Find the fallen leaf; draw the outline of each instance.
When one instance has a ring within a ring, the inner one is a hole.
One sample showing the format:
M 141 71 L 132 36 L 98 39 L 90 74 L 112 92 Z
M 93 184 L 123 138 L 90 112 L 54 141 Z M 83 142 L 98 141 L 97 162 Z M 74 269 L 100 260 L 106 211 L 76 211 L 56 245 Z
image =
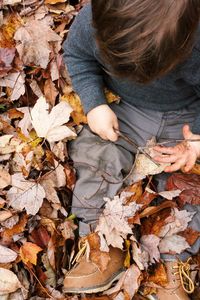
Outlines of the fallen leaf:
M 153 273 L 150 273 L 150 277 L 149 275 L 148 280 L 150 282 L 152 282 L 160 286 L 165 287 L 168 283 L 168 278 L 166 269 L 164 264 L 160 263 L 155 267 L 155 268 Z
M 167 181 L 167 190 L 172 191 L 170 190 L 175 190 L 179 189 L 182 191 L 178 198 L 178 203 L 181 207 L 185 204 L 188 203 L 194 205 L 200 205 L 200 196 L 199 198 L 200 190 L 200 177 L 199 175 L 191 174 L 187 174 L 175 173 L 170 176 Z
M 173 236 L 168 236 L 162 239 L 159 245 L 160 254 L 161 253 L 179 254 L 188 248 L 190 248 L 190 245 L 187 243 L 185 238 L 178 235 L 171 235 Z
M 0 295 L 3 295 L 14 292 L 19 288 L 21 287 L 21 283 L 19 281 L 17 277 L 12 271 L 2 268 L 0 268 Z
M 133 264 L 122 276 L 116 285 L 112 288 L 106 291 L 106 295 L 110 295 L 119 291 L 122 290 L 128 294 L 129 298 L 131 300 L 136 293 L 140 285 L 141 279 L 141 272 L 137 266 Z
M 188 226 L 188 224 L 192 219 L 195 214 L 195 212 L 190 212 L 186 210 L 179 210 L 176 208 L 175 208 L 171 210 L 171 214 L 164 220 L 165 225 L 163 226 L 162 227 L 159 233 L 160 238 L 161 237 L 165 237 L 173 235 L 185 230 Z
M 32 110 L 31 113 L 32 120 L 31 121 L 33 126 L 36 131 L 38 136 L 45 138 L 50 142 L 55 142 L 63 139 L 68 137 L 74 137 L 77 135 L 72 131 L 68 127 L 63 125 L 63 124 L 68 122 L 72 109 L 67 103 L 63 101 L 58 104 L 52 109 L 50 113 L 48 112 L 49 106 L 44 97 L 40 97 L 35 105 Z
M 15 109 L 17 108 L 11 108 L 13 109 L 9 109 L 7 112 L 10 119 L 14 119 L 23 118 L 24 116 L 23 112 L 20 112 L 22 111 Z
M 172 200 L 174 198 L 178 197 L 180 195 L 181 191 L 182 190 L 174 190 L 172 191 L 167 191 L 159 192 L 159 195 L 168 200 Z
M 160 238 L 155 235 L 151 234 L 147 235 L 143 235 L 140 240 L 141 245 L 142 249 L 144 249 L 149 255 L 149 261 L 152 263 L 158 262 L 160 259 L 160 253 L 158 247 L 160 242 Z
M 70 105 L 73 109 L 73 113 L 72 111 L 71 115 L 76 125 L 78 125 L 82 123 L 87 123 L 87 119 L 85 114 L 84 113 L 83 107 L 81 103 L 81 101 L 79 97 L 76 93 L 72 92 L 67 95 L 64 95 L 62 98 L 63 101 L 65 101 L 70 104 Z
M 18 223 L 17 224 L 12 227 L 14 228 L 4 230 L 2 236 L 4 240 L 5 240 L 13 238 L 14 235 L 19 234 L 23 232 L 26 226 L 28 220 L 28 216 L 25 214 L 23 214 L 20 219 Z
M 10 87 L 12 90 L 10 97 L 10 100 L 13 101 L 18 100 L 22 94 L 23 96 L 25 92 L 25 74 L 22 72 L 13 72 L 15 73 L 10 73 L 5 77 L 0 79 L 0 86 L 5 87 Z
M 96 228 L 96 232 L 101 232 L 101 234 L 105 236 L 106 241 L 108 245 L 122 249 L 123 247 L 123 239 L 126 239 L 127 235 L 132 233 L 132 230 L 130 226 L 127 221 L 129 217 L 132 217 L 139 210 L 141 206 L 133 202 L 128 205 L 123 205 L 128 197 L 130 197 L 130 193 L 121 193 L 120 197 L 116 195 L 113 200 L 108 198 L 104 198 L 105 203 L 106 202 L 104 211 L 103 212 L 99 219 L 99 222 Z
M 48 42 L 60 43 L 61 39 L 50 27 L 41 20 L 33 20 L 28 22 L 23 26 L 22 26 L 15 32 L 14 38 L 18 43 L 16 47 L 18 52 L 21 59 L 25 65 L 29 65 L 33 64 L 39 66 L 41 66 L 44 70 L 47 66 L 49 61 L 49 57 L 51 50 Z
M 0 263 L 7 263 L 15 261 L 17 257 L 18 256 L 16 252 L 8 248 L 1 245 L 0 246 Z
M 56 101 L 56 98 L 59 93 L 55 86 L 55 85 L 51 79 L 47 79 L 45 82 L 44 87 L 44 95 L 48 103 L 52 105 L 50 106 L 54 106 Z
M 33 243 L 29 242 L 25 242 L 20 248 L 20 255 L 22 259 L 22 260 L 26 265 L 29 261 L 32 264 L 36 265 L 37 263 L 37 254 L 43 250 L 42 248 L 41 248 L 37 245 Z
M 3 189 L 9 185 L 10 185 L 11 181 L 11 177 L 9 173 L 4 169 L 0 169 L 0 189 Z
M 12 64 L 15 54 L 15 48 L 0 48 L 0 77 L 2 77 L 6 76 L 9 71 L 12 70 Z
M 90 248 L 89 259 L 96 265 L 97 265 L 101 272 L 104 272 L 107 268 L 110 258 L 109 252 L 104 252 L 100 250 L 100 238 L 97 233 L 92 233 L 87 236 L 87 239 L 89 243 Z
M 192 246 L 197 240 L 200 236 L 200 232 L 198 231 L 196 231 L 191 228 L 187 228 L 182 232 L 180 232 L 177 234 L 185 238 L 189 245 Z
M 9 205 L 13 207 L 15 209 L 21 211 L 25 208 L 28 214 L 30 214 L 35 215 L 38 211 L 42 205 L 43 200 L 45 196 L 45 192 L 42 186 L 38 183 L 30 181 L 25 180 L 22 174 L 20 173 L 15 173 L 12 177 L 12 187 L 7 193 L 7 198 L 9 201 Z
M 8 209 L 7 211 L 5 210 L 1 211 L 0 212 L 0 222 L 2 222 L 6 220 L 12 216 L 12 214 Z
M 43 94 L 36 80 L 33 79 L 32 81 L 31 79 L 30 86 L 34 94 L 39 98 L 42 96 L 43 96 Z
M 111 91 L 107 89 L 105 89 L 105 93 L 106 99 L 109 104 L 114 102 L 119 103 L 120 101 L 120 96 L 119 96 L 115 94 Z

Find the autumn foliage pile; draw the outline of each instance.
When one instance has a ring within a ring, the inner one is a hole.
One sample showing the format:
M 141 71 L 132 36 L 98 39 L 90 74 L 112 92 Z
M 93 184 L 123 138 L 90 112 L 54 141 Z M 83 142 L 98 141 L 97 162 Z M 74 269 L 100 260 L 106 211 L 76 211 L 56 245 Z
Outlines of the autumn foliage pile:
M 65 273 L 72 265 L 73 259 L 77 252 L 78 224 L 76 217 L 70 214 L 72 194 L 76 176 L 75 171 L 67 153 L 67 141 L 76 138 L 80 126 L 87 122 L 79 98 L 73 91 L 62 58 L 62 43 L 66 36 L 73 18 L 87 1 L 80 1 L 50 0 L 0 0 L 0 128 L 1 132 L 0 141 L 0 300 L 45 299 L 65 299 L 81 297 L 65 295 L 63 291 L 63 281 Z M 105 296 L 93 295 L 102 299 L 144 299 L 143 295 L 154 293 L 158 286 L 165 286 L 167 282 L 166 270 L 161 261 L 161 254 L 179 254 L 194 244 L 199 237 L 200 233 L 187 226 L 195 214 L 184 209 L 184 204 L 200 205 L 200 170 L 197 165 L 190 174 L 177 173 L 171 176 L 167 183 L 167 191 L 158 194 L 152 176 L 162 172 L 164 166 L 158 166 L 146 156 L 138 153 L 136 162 L 124 184 L 124 189 L 113 199 L 106 198 L 104 211 L 100 217 L 96 231 L 87 237 L 85 244 L 85 250 L 89 258 L 103 271 L 109 262 L 109 245 L 126 250 L 125 266 L 127 270 L 119 282 L 106 292 Z M 192 299 L 199 299 L 200 254 L 193 258 L 192 266 L 196 289 Z M 107 92 L 108 101 L 119 100 L 114 94 Z

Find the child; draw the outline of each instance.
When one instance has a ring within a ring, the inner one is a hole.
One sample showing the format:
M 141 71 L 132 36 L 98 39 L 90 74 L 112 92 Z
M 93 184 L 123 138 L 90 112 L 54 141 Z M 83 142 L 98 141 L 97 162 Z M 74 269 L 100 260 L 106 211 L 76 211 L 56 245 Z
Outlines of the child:
M 80 236 L 87 235 L 94 226 L 104 204 L 103 197 L 114 197 L 122 184 L 111 184 L 106 181 L 102 181 L 102 172 L 110 173 L 110 181 L 119 182 L 132 166 L 134 151 L 130 145 L 118 138 L 117 129 L 131 137 L 139 146 L 144 146 L 147 140 L 155 136 L 158 142 L 168 139 L 199 139 L 200 125 L 200 38 L 198 30 L 200 11 L 200 0 L 92 0 L 92 4 L 84 7 L 72 25 L 69 35 L 64 45 L 64 58 L 70 74 L 75 91 L 80 95 L 88 120 L 88 127 L 84 128 L 77 139 L 71 144 L 70 153 L 77 170 L 78 178 L 74 192 L 73 211 L 82 221 L 80 225 Z M 122 269 L 122 254 L 115 249 L 111 249 L 111 261 L 107 270 L 102 273 L 90 262 L 83 261 L 68 273 L 65 280 L 66 292 L 95 292 L 105 290 L 113 280 L 119 277 Z M 186 172 L 192 168 L 200 154 L 200 142 L 188 142 L 179 144 L 173 147 L 155 147 L 160 154 L 156 159 L 159 162 L 168 162 L 172 165 L 166 168 L 165 172 L 172 172 L 184 168 Z M 159 299 L 189 299 L 180 284 L 170 271 L 174 263 L 166 263 L 170 274 L 169 290 L 160 290 L 158 294 Z M 120 104 L 107 105 L 104 91 L 104 85 L 122 98 Z M 196 230 L 200 230 L 199 218 L 200 206 L 185 205 L 185 209 L 197 212 L 190 226 Z M 198 252 L 200 240 L 189 250 L 192 254 Z M 183 253 L 182 259 L 187 259 L 189 253 Z M 168 258 L 173 261 L 173 257 Z

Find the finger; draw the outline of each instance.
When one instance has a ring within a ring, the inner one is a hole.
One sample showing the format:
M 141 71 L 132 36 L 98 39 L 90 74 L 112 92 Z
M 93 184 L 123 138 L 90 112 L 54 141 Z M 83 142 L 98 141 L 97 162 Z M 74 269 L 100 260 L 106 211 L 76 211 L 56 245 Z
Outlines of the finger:
M 166 167 L 164 171 L 167 172 L 174 172 L 180 169 L 184 166 L 185 166 L 185 160 L 183 159 L 179 159 L 181 160 L 176 161 L 176 163 L 175 163 L 170 166 Z
M 153 147 L 154 150 L 160 153 L 165 154 L 173 154 L 177 152 L 178 152 L 176 148 L 174 147 L 166 147 L 160 146 L 157 146 Z
M 154 160 L 160 163 L 173 163 L 177 161 L 180 157 L 176 154 L 173 154 L 171 155 L 156 156 L 155 155 Z
M 184 169 L 185 172 L 189 172 L 194 166 L 196 161 L 196 157 L 197 156 L 193 155 L 189 157 L 188 161 L 187 161 L 185 166 Z
M 189 125 L 184 125 L 182 131 L 183 131 L 183 135 L 184 139 L 190 139 L 192 136 L 193 135 L 190 129 Z
M 113 127 L 115 130 L 119 130 L 119 124 L 117 118 L 114 122 Z
M 107 139 L 114 142 L 117 141 L 118 138 L 118 134 L 113 130 L 111 130 L 107 132 Z

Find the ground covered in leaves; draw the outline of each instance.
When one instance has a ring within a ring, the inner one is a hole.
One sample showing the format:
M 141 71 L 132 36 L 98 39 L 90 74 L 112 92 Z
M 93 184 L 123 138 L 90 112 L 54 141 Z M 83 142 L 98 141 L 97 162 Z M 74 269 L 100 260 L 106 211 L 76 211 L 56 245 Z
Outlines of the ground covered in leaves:
M 0 141 L 0 300 L 45 299 L 76 299 L 83 296 L 65 295 L 63 291 L 63 281 L 65 273 L 71 267 L 74 256 L 77 252 L 78 228 L 76 217 L 70 214 L 71 198 L 76 178 L 76 174 L 67 152 L 67 141 L 75 138 L 79 129 L 86 121 L 79 98 L 73 91 L 62 58 L 62 43 L 66 36 L 73 18 L 87 1 L 45 0 L 0 0 L 0 128 L 1 132 Z M 92 295 L 93 299 L 97 297 L 102 300 L 144 299 L 143 295 L 154 293 L 158 286 L 165 286 L 167 282 L 166 270 L 160 258 L 162 253 L 178 254 L 187 249 L 198 239 L 200 233 L 187 227 L 194 214 L 187 211 L 183 207 L 187 202 L 193 205 L 200 204 L 200 169 L 197 165 L 190 174 L 174 173 L 168 180 L 166 190 L 158 195 L 152 175 L 162 172 L 162 166 L 157 166 L 143 154 L 138 154 L 136 163 L 123 190 L 113 199 L 105 199 L 105 208 L 100 218 L 96 232 L 88 236 L 85 248 L 88 256 L 103 271 L 109 262 L 109 254 L 108 249 L 110 245 L 123 249 L 126 253 L 125 265 L 127 271 L 118 284 L 103 295 Z M 200 280 L 200 254 L 192 259 L 192 275 L 197 287 L 190 299 L 200 299 L 199 278 Z M 119 100 L 115 95 L 107 91 L 108 101 Z

